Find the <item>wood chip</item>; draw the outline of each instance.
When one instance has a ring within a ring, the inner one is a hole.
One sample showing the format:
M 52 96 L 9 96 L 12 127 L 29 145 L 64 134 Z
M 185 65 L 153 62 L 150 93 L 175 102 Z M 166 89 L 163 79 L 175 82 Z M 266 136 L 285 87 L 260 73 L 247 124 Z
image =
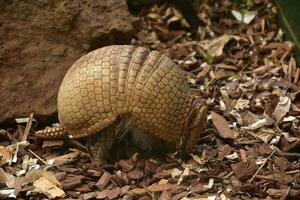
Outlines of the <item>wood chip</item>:
M 108 199 L 114 199 L 118 197 L 121 193 L 122 192 L 121 188 L 117 187 L 118 188 L 115 188 L 107 192 L 107 195 Z
M 118 163 L 119 166 L 125 171 L 131 171 L 134 167 L 133 163 L 129 160 L 120 160 Z
M 103 174 L 96 184 L 97 188 L 99 188 L 101 190 L 105 189 L 108 185 L 110 182 L 112 178 L 112 175 L 110 173 L 106 172 L 103 173 Z
M 65 195 L 64 191 L 59 188 L 53 183 L 46 178 L 44 177 L 40 177 L 40 178 L 33 182 L 33 184 L 37 191 L 38 191 L 44 194 L 50 199 L 54 199 L 60 197 L 58 198 L 63 198 Z
M 144 172 L 138 169 L 134 169 L 133 171 L 128 172 L 128 174 L 129 178 L 137 180 L 141 179 L 144 175 Z
M 82 181 L 85 177 L 83 176 L 70 176 L 68 177 L 63 181 L 61 183 L 64 190 L 72 189 L 73 188 L 77 186 L 81 185 Z
M 171 189 L 173 185 L 168 183 L 164 184 L 153 184 L 147 187 L 149 191 L 154 192 L 159 192 L 169 190 Z
M 137 188 L 130 190 L 127 192 L 126 193 L 133 196 L 141 195 L 146 193 L 148 191 L 146 189 L 140 188 Z

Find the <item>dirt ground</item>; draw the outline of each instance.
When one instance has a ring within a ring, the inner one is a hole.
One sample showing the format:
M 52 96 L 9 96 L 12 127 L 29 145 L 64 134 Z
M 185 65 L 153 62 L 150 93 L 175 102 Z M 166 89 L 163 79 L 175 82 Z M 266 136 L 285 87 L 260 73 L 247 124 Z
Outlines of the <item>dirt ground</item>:
M 256 199 L 300 199 L 300 151 L 300 119 L 299 82 L 300 68 L 296 68 L 296 63 L 293 57 L 293 43 L 283 40 L 283 31 L 279 29 L 275 5 L 269 0 L 253 0 L 251 4 L 237 3 L 238 1 L 220 0 L 216 1 L 207 1 L 199 6 L 192 5 L 200 19 L 198 28 L 189 24 L 187 17 L 172 4 L 157 4 L 134 10 L 136 34 L 131 44 L 146 46 L 166 54 L 170 57 L 183 69 L 189 72 L 188 81 L 195 92 L 199 92 L 206 99 L 209 109 L 207 124 L 193 152 L 187 160 L 179 159 L 176 154 L 161 156 L 150 156 L 145 158 L 138 153 L 133 154 L 130 158 L 118 160 L 114 163 L 106 163 L 99 167 L 92 164 L 84 148 L 74 141 L 58 140 L 50 140 L 42 141 L 35 138 L 36 122 L 33 115 L 18 124 L 18 128 L 0 129 L 0 198 L 16 197 L 20 199 L 173 199 L 197 199 L 201 200 L 223 199 Z

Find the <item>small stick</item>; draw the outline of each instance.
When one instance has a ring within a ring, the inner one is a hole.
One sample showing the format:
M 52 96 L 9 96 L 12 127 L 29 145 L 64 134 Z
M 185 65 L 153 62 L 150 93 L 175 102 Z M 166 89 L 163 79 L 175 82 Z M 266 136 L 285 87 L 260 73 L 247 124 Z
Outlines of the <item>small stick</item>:
M 255 174 L 254 174 L 250 180 L 250 184 L 252 182 L 257 175 L 260 170 L 261 170 L 271 157 L 276 151 L 276 149 L 273 150 L 273 151 L 262 164 L 258 169 Z
M 223 177 L 222 178 L 222 179 L 226 179 L 233 175 L 234 174 L 232 170 L 231 172 L 230 172 Z
M 299 158 L 300 157 L 300 153 L 286 152 L 280 152 L 276 154 L 280 155 L 278 156 L 289 157 L 294 157 Z
M 33 114 L 35 113 L 31 113 L 29 116 L 26 126 L 25 131 L 24 129 L 22 140 L 20 141 L 26 141 L 30 131 L 32 124 Z
M 29 149 L 27 150 L 42 162 L 47 165 L 48 163 L 36 154 L 31 150 Z
M 280 199 L 280 200 L 284 200 L 288 198 L 290 191 L 290 189 L 292 188 L 288 187 L 285 192 L 285 193 Z

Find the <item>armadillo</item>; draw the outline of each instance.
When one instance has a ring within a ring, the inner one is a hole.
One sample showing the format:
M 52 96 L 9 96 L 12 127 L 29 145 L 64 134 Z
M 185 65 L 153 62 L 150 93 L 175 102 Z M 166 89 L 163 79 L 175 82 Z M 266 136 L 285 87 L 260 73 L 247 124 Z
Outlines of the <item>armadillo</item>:
M 90 153 L 96 162 L 101 162 L 107 158 L 113 143 L 130 129 L 134 127 L 140 130 L 149 138 L 156 138 L 176 145 L 178 150 L 184 154 L 191 153 L 196 142 L 206 122 L 207 107 L 197 96 L 193 95 L 187 81 L 185 72 L 178 67 L 169 57 L 156 51 L 151 51 L 147 48 L 128 45 L 113 45 L 94 50 L 77 60 L 68 70 L 59 89 L 57 101 L 60 126 L 49 128 L 35 132 L 38 137 L 47 139 L 65 136 L 72 138 L 88 137 Z

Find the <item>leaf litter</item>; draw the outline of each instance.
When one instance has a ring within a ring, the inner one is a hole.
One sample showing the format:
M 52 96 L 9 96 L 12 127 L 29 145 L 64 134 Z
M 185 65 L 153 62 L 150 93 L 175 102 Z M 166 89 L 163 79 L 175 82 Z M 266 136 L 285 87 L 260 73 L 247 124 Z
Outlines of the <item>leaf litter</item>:
M 193 199 L 260 199 L 264 200 L 275 199 L 299 199 L 300 193 L 300 151 L 300 121 L 299 80 L 300 72 L 292 55 L 293 43 L 283 40 L 283 32 L 279 29 L 276 17 L 276 9 L 271 0 L 254 0 L 241 3 L 237 1 L 214 1 L 210 0 L 199 6 L 194 6 L 198 16 L 207 25 L 193 30 L 180 12 L 172 4 L 162 3 L 143 8 L 137 14 L 135 23 L 137 31 L 133 44 L 146 46 L 164 53 L 171 57 L 180 67 L 188 72 L 187 78 L 194 92 L 203 95 L 207 100 L 209 111 L 208 124 L 197 144 L 192 155 L 186 160 L 179 159 L 176 155 L 145 157 L 140 154 L 134 154 L 130 157 L 118 159 L 115 163 L 105 163 L 99 167 L 92 164 L 83 147 L 64 140 L 40 141 L 35 138 L 33 133 L 36 128 L 36 121 L 32 114 L 27 118 L 17 118 L 18 128 L 0 129 L 0 198 L 37 199 L 43 198 L 56 199 L 180 199 L 184 200 Z

